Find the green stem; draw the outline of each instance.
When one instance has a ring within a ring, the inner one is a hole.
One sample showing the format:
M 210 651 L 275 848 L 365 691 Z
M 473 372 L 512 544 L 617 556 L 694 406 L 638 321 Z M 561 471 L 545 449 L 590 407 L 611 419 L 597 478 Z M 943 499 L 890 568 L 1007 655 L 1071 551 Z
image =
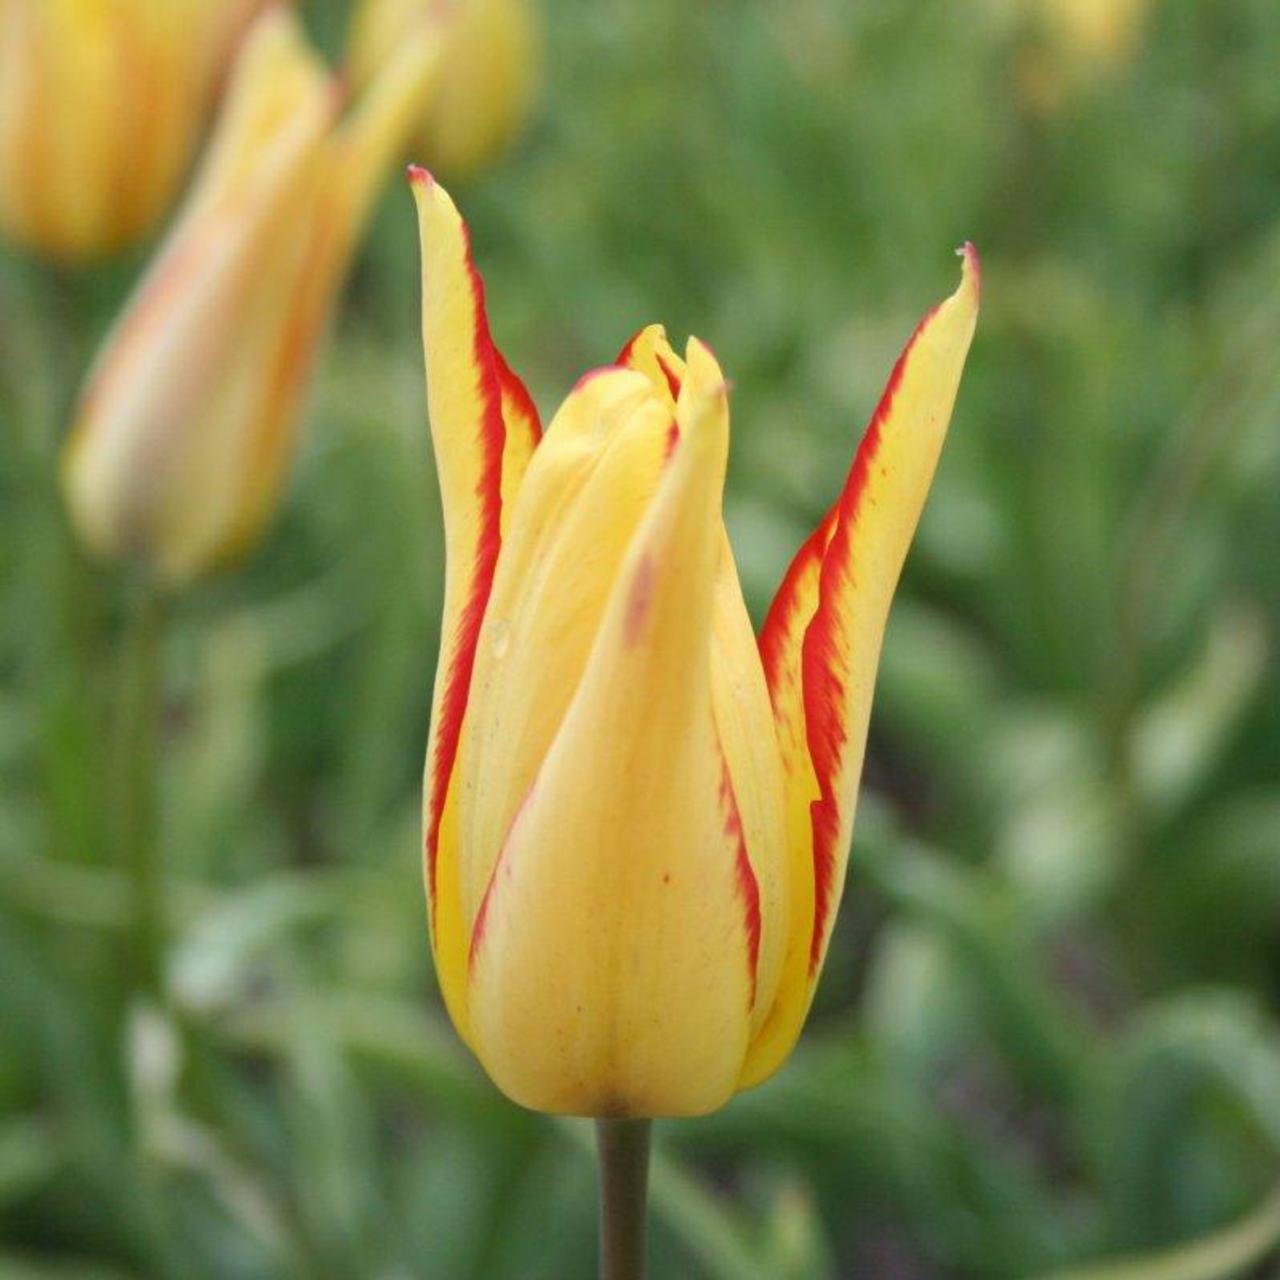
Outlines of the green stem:
M 116 765 L 120 772 L 119 819 L 119 859 L 130 880 L 132 895 L 131 963 L 134 981 L 141 990 L 156 998 L 161 996 L 165 924 L 163 870 L 159 856 L 157 778 L 163 707 L 163 639 L 167 617 L 163 599 L 153 590 L 144 588 L 134 602 L 122 645 Z
M 596 1125 L 600 1178 L 600 1280 L 644 1280 L 647 1224 L 647 1202 L 651 1122 L 647 1120 L 624 1120 L 598 1119 Z

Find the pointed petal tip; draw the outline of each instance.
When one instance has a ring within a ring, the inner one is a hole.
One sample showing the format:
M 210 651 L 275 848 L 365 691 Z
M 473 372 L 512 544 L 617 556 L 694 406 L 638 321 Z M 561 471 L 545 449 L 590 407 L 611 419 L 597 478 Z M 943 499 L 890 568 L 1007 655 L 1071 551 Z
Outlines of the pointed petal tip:
M 462 222 L 462 217 L 448 192 L 425 167 L 415 164 L 411 164 L 406 167 L 406 177 L 421 219 L 428 210 L 451 211 L 453 216 L 458 222 Z
M 674 455 L 678 460 L 687 450 L 696 457 L 720 455 L 721 478 L 728 445 L 729 425 L 728 384 L 709 346 L 692 336 L 686 345 L 686 368 L 676 407 L 676 423 L 678 435 Z
M 732 386 L 724 375 L 713 350 L 708 344 L 695 336 L 690 336 L 686 346 L 686 366 L 685 383 L 691 394 L 707 399 L 725 397 Z
M 972 242 L 967 240 L 955 251 L 963 260 L 961 288 L 971 287 L 976 297 L 980 297 L 981 292 L 982 274 L 981 260 L 978 250 Z
M 714 366 L 718 372 L 719 365 L 714 351 L 709 344 L 695 335 L 691 335 L 688 339 L 686 345 L 686 361 L 691 369 L 696 362 L 704 367 Z

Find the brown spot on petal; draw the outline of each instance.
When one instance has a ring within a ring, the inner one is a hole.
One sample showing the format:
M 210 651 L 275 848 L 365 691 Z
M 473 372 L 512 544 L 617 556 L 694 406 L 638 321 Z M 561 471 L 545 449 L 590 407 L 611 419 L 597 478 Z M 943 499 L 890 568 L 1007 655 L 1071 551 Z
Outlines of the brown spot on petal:
M 636 645 L 642 638 L 651 607 L 655 581 L 656 569 L 651 555 L 645 554 L 637 567 L 627 603 L 623 631 L 624 643 L 629 647 Z

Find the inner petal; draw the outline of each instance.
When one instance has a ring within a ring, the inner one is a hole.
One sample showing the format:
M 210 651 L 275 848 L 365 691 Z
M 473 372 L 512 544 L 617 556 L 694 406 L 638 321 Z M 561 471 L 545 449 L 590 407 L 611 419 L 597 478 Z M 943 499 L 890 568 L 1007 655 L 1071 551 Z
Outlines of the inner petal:
M 530 787 L 576 689 L 628 543 L 657 488 L 666 453 L 670 413 L 641 374 L 611 368 L 585 378 L 565 402 L 531 461 L 500 556 L 478 644 L 460 750 L 459 822 L 463 919 L 473 922 L 512 819 Z

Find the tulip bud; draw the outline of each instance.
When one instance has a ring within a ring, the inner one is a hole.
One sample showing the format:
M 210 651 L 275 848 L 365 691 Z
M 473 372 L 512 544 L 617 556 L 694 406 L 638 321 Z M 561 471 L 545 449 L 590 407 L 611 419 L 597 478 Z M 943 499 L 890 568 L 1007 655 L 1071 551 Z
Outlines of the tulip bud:
M 1038 114 L 1052 116 L 1060 112 L 1080 92 L 1105 83 L 1125 70 L 1140 52 L 1143 33 L 1152 9 L 1152 0 L 1036 0 L 1031 5 L 1018 0 L 987 0 L 990 13 L 1020 37 L 1014 69 L 1016 82 L 1025 105 Z
M 1135 55 L 1152 0 L 1043 0 L 1045 20 L 1051 34 L 1060 46 L 1064 55 L 1105 70 L 1125 64 Z
M 413 171 L 423 253 L 423 322 L 430 426 L 440 480 L 448 557 L 439 660 L 425 770 L 425 868 L 432 942 L 442 993 L 455 1026 L 500 1088 L 518 1103 L 540 1110 L 609 1117 L 702 1114 L 778 1069 L 799 1036 L 825 956 L 844 879 L 879 649 L 890 602 L 942 445 L 978 311 L 978 256 L 966 246 L 960 289 L 925 318 L 903 352 L 860 446 L 843 493 L 790 567 L 758 641 L 753 635 L 720 510 L 730 427 L 728 387 L 712 351 L 694 338 L 681 360 L 658 325 L 639 332 L 611 366 L 580 379 L 542 435 L 535 408 L 493 343 L 466 229 L 449 197 L 423 170 Z
M 353 16 L 349 44 L 351 73 L 356 84 L 366 83 L 409 31 L 427 28 L 439 43 L 442 55 L 437 83 L 425 107 L 415 144 L 423 159 L 434 168 L 448 175 L 467 176 L 493 161 L 510 144 L 528 117 L 539 78 L 539 31 L 531 0 L 363 0 Z
M 342 88 L 308 46 L 293 14 L 280 7 L 262 14 L 245 41 L 217 127 L 184 209 L 102 350 L 85 390 L 64 460 L 65 489 L 74 524 L 89 549 L 107 559 L 138 559 L 163 582 L 173 586 L 242 553 L 252 544 L 274 507 L 291 452 L 298 402 L 350 253 L 385 170 L 394 161 L 434 70 L 436 51 L 425 39 L 406 41 L 346 117 L 341 119 Z
M 20 243 L 63 261 L 83 261 L 115 251 L 141 238 L 171 202 L 228 59 L 249 17 L 265 0 L 0 0 L 0 232 Z

